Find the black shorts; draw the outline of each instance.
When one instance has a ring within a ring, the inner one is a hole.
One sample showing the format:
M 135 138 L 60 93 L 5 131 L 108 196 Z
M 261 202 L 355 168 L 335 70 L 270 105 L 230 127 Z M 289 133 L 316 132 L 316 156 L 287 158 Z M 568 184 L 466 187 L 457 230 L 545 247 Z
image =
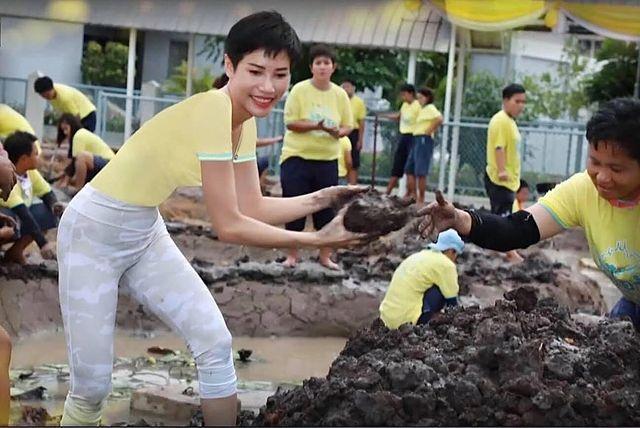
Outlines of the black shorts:
M 267 156 L 261 156 L 257 158 L 257 166 L 259 174 L 259 176 L 261 176 L 263 172 L 267 170 L 269 167 L 269 157 Z
M 92 132 L 94 132 L 95 131 L 97 118 L 95 110 L 94 110 L 86 116 L 82 118 L 81 119 L 81 123 L 83 127 L 84 128 Z
M 93 157 L 93 162 L 94 166 L 92 170 L 87 172 L 86 182 L 88 183 L 89 182 L 105 167 L 109 161 L 101 156 L 95 155 Z
M 40 228 L 42 232 L 57 227 L 58 221 L 56 217 L 50 209 L 43 203 L 37 202 L 28 207 L 29 211 Z M 29 235 L 33 235 L 33 231 L 23 223 L 20 220 L 18 215 L 12 209 L 1 207 L 0 212 L 12 217 L 19 224 L 19 232 L 15 232 L 14 239 L 16 240 L 23 236 Z
M 503 186 L 498 185 L 492 182 L 489 177 L 485 172 L 484 180 L 485 184 L 485 189 L 489 198 L 491 207 L 491 213 L 503 216 L 508 216 L 512 212 L 515 196 L 515 192 Z
M 351 143 L 352 147 L 351 153 L 352 159 L 352 168 L 356 170 L 360 168 L 360 151 L 358 148 L 358 143 L 360 132 L 359 134 L 359 129 L 355 129 L 351 131 L 348 137 Z
M 414 139 L 412 134 L 400 134 L 397 147 L 394 156 L 392 169 L 391 174 L 392 177 L 401 177 L 404 175 L 406 163 L 410 152 L 413 146 Z
M 327 187 L 333 186 L 338 184 L 338 171 L 337 160 L 328 161 L 308 160 L 298 157 L 292 157 L 287 159 L 281 164 L 280 171 L 280 175 L 283 197 L 293 197 L 308 194 Z M 331 221 L 335 215 L 332 208 L 327 208 L 312 214 L 315 230 L 320 229 Z M 306 218 L 303 217 L 292 222 L 286 224 L 286 229 L 294 231 L 302 231 L 305 226 Z

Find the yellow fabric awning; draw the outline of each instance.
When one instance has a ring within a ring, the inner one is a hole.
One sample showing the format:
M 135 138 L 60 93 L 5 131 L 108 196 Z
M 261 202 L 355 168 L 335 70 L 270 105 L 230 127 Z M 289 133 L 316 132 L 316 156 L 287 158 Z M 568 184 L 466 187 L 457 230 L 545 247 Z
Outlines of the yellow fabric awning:
M 625 4 L 603 4 L 586 3 L 567 1 L 560 1 L 560 10 L 577 23 L 593 32 L 607 37 L 632 41 L 636 41 L 640 40 L 640 1 L 637 5 Z
M 432 3 L 444 13 L 449 21 L 464 28 L 480 31 L 502 31 L 526 25 L 540 18 L 547 10 L 546 0 L 432 0 Z

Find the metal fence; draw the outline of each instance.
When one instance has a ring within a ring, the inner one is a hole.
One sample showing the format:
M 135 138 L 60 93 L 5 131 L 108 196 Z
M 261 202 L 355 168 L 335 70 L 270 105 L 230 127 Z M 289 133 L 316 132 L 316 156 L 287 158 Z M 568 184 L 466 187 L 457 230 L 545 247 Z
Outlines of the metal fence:
M 483 177 L 486 164 L 486 140 L 488 119 L 463 118 L 460 122 L 445 123 L 434 138 L 436 145 L 427 182 L 430 190 L 438 188 L 447 191 L 451 182 L 455 194 L 480 196 L 484 195 Z M 561 180 L 585 168 L 587 144 L 584 135 L 584 123 L 553 121 L 518 124 L 522 138 L 520 145 L 522 168 L 522 177 L 534 185 L 539 182 Z M 398 122 L 369 115 L 365 120 L 364 145 L 361 155 L 360 177 L 363 183 L 370 183 L 375 163 L 375 184 L 386 184 L 389 180 L 394 155 L 398 140 Z M 107 91 L 97 91 L 98 126 L 96 132 L 114 148 L 123 144 L 126 94 Z M 180 101 L 182 97 L 149 97 L 134 94 L 133 98 L 132 131 L 137 130 L 141 124 L 163 109 Z M 257 119 L 258 137 L 283 136 L 285 129 L 282 108 L 275 108 L 268 117 Z M 269 157 L 271 173 L 279 174 L 279 160 L 282 143 L 258 149 L 258 155 Z M 442 131 L 446 126 L 450 127 L 448 142 L 443 146 Z M 454 139 L 457 134 L 458 143 L 456 160 L 452 158 Z M 455 176 L 450 180 L 451 168 L 455 168 Z
M 0 103 L 7 104 L 21 113 L 24 113 L 25 109 L 28 88 L 27 87 L 27 79 L 4 77 L 0 77 Z

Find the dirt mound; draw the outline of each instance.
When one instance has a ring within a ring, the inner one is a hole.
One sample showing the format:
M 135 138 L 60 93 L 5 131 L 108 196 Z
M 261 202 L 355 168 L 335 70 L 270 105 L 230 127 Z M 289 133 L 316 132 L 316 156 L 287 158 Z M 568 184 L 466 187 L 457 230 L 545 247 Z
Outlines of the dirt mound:
M 435 317 L 429 326 L 404 326 L 394 331 L 387 330 L 378 320 L 352 337 L 334 362 L 326 379 L 312 378 L 293 390 L 276 392 L 252 424 L 257 426 L 268 425 L 300 426 L 319 425 L 358 426 L 414 425 L 437 426 L 482 425 L 547 425 L 551 426 L 640 425 L 640 338 L 629 322 L 608 320 L 592 325 L 582 325 L 571 320 L 567 309 L 559 306 L 551 299 L 537 300 L 532 289 L 519 289 L 507 296 L 513 301 L 502 300 L 490 308 L 457 308 Z
M 370 190 L 357 196 L 348 203 L 344 219 L 344 225 L 347 230 L 359 233 L 374 233 L 380 235 L 384 235 L 402 228 L 414 217 L 415 209 L 411 207 L 411 202 L 405 202 L 395 196 L 386 196 L 375 190 Z

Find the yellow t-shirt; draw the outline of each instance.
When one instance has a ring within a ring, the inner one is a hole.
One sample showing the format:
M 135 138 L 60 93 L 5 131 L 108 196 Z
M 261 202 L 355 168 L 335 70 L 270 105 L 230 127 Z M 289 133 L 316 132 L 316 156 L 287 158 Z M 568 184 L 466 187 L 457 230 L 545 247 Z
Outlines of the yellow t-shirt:
M 72 157 L 76 156 L 81 152 L 87 152 L 101 157 L 107 160 L 111 160 L 115 155 L 114 151 L 97 135 L 84 128 L 77 131 L 73 138 L 72 147 Z
M 515 198 L 512 207 L 512 212 L 514 213 L 525 209 L 524 204 L 522 204 L 516 199 Z
M 329 127 L 352 126 L 352 114 L 350 102 L 347 94 L 341 87 L 332 83 L 330 89 L 322 91 L 312 85 L 310 78 L 293 86 L 285 103 L 284 120 L 285 124 L 299 120 L 308 120 L 316 122 L 324 119 L 324 124 Z M 335 160 L 338 156 L 338 140 L 327 133 L 319 130 L 301 133 L 286 129 L 280 162 L 284 162 L 288 158 L 296 156 L 309 160 Z
M 97 109 L 95 107 L 91 102 L 82 92 L 75 88 L 63 84 L 55 83 L 54 88 L 56 93 L 56 97 L 50 101 L 53 108 L 61 112 L 73 114 L 83 118 Z
M 26 176 L 21 179 L 18 179 L 6 201 L 0 200 L 0 206 L 7 208 L 13 208 L 19 205 L 24 204 L 28 207 L 32 205 L 33 201 L 33 197 L 40 197 L 50 192 L 51 188 L 48 182 L 42 176 L 38 170 L 34 169 L 27 171 Z
M 34 130 L 24 116 L 6 104 L 0 104 L 0 138 L 4 139 L 11 134 L 17 131 L 29 132 L 35 136 L 35 132 Z
M 193 96 L 160 112 L 145 124 L 129 138 L 115 156 L 92 181 L 91 185 L 107 195 L 124 202 L 144 206 L 157 206 L 169 197 L 177 187 L 201 186 L 201 161 L 231 161 L 235 163 L 255 161 L 257 136 L 255 119 L 251 118 L 243 123 L 241 139 L 236 149 L 235 158 L 233 152 L 231 123 L 232 115 L 232 107 L 230 98 L 224 91 L 211 90 Z
M 421 107 L 420 103 L 416 99 L 411 103 L 403 102 L 401 106 L 400 111 L 399 132 L 402 134 L 413 134 L 416 121 L 418 115 L 420 111 Z
M 417 116 L 415 125 L 413 135 L 426 135 L 426 131 L 431 125 L 434 120 L 442 116 L 438 109 L 433 104 L 429 104 L 421 108 Z M 434 136 L 431 132 L 430 136 Z
M 574 175 L 554 188 L 538 201 L 563 228 L 582 227 L 587 238 L 591 254 L 598 267 L 605 273 L 620 290 L 625 297 L 635 303 L 640 305 L 640 205 L 628 208 L 615 207 L 608 201 L 600 197 L 595 186 L 585 171 Z
M 434 285 L 438 286 L 445 299 L 456 297 L 459 291 L 458 278 L 456 266 L 447 256 L 440 252 L 429 250 L 423 250 L 408 257 L 396 268 L 384 298 L 379 308 L 381 318 L 388 328 L 394 329 L 405 323 L 416 323 L 422 313 L 423 299 L 424 293 Z
M 352 146 L 350 139 L 347 137 L 343 137 L 339 139 L 339 151 L 340 151 L 338 159 L 338 177 L 346 177 L 348 172 L 346 164 L 345 156 L 345 152 L 351 152 Z
M 365 119 L 367 111 L 366 106 L 364 102 L 361 98 L 354 94 L 350 99 L 350 103 L 353 117 L 352 121 L 353 125 L 353 129 L 359 129 L 359 124 L 361 120 Z
M 518 190 L 520 182 L 520 173 L 521 169 L 519 147 L 521 137 L 515 120 L 508 115 L 504 110 L 501 110 L 493 116 L 489 123 L 487 137 L 487 164 L 486 171 L 491 181 L 496 184 L 507 188 L 515 192 Z M 502 148 L 505 152 L 505 169 L 508 174 L 508 181 L 499 181 L 495 154 L 496 148 Z

